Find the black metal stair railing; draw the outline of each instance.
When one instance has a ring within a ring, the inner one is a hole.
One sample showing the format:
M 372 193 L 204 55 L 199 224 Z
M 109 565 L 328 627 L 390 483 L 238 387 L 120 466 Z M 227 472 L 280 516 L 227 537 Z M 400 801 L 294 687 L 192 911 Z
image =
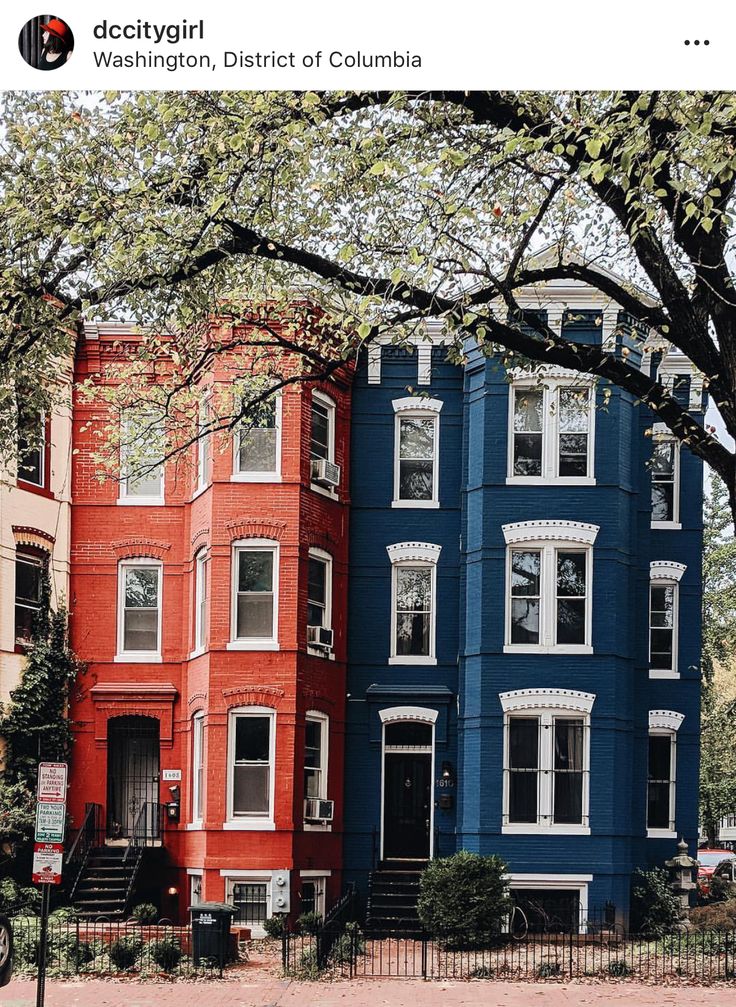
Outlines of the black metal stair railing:
M 102 844 L 104 840 L 103 819 L 103 811 L 102 806 L 96 803 L 86 803 L 84 819 L 65 857 L 66 866 L 73 872 L 73 881 L 69 893 L 69 900 L 73 902 L 81 878 L 85 869 L 91 850 Z

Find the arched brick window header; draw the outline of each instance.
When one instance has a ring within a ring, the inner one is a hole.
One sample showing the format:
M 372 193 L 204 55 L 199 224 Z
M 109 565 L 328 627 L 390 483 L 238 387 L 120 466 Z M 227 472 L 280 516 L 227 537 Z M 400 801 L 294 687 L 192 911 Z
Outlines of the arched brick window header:
M 286 523 L 244 517 L 228 522 L 227 527 L 231 542 L 242 539 L 255 538 L 282 541 L 286 531 Z
M 275 709 L 279 708 L 284 697 L 284 690 L 272 686 L 244 685 L 222 690 L 222 694 L 227 710 L 235 707 L 260 706 Z
M 53 549 L 55 542 L 54 536 L 40 529 L 28 526 L 21 526 L 13 525 L 12 528 L 16 546 L 29 546 L 41 550 L 45 553 L 50 553 Z
M 119 540 L 111 543 L 112 548 L 119 560 L 138 558 L 154 558 L 162 561 L 171 547 L 171 544 L 146 538 L 135 538 L 133 539 Z

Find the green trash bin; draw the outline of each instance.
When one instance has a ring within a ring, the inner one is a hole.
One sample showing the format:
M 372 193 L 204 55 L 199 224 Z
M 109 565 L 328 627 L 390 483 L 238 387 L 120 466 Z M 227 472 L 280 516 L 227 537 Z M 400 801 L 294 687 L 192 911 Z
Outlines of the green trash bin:
M 230 932 L 232 920 L 235 910 L 233 906 L 224 903 L 210 902 L 203 902 L 189 907 L 192 924 L 192 956 L 195 967 L 200 965 L 204 961 L 215 961 L 221 969 L 230 958 Z

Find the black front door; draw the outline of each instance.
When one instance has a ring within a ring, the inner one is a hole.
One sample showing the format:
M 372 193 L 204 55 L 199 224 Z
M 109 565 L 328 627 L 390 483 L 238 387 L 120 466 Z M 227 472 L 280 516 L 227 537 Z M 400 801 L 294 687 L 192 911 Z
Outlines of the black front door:
M 430 851 L 430 825 L 431 753 L 393 753 L 387 752 L 385 757 L 384 818 L 383 859 L 428 859 Z
M 124 716 L 108 720 L 108 802 L 107 806 L 108 836 L 112 838 L 131 838 L 135 835 L 137 839 L 157 839 L 159 832 L 159 720 L 142 716 Z

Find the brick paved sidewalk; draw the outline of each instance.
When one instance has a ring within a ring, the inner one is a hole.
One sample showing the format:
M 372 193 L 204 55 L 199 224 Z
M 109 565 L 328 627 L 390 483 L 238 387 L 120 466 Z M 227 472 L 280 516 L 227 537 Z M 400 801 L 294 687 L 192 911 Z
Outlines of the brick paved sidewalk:
M 202 982 L 144 983 L 129 981 L 51 981 L 47 984 L 46 1007 L 465 1007 L 470 1004 L 485 1007 L 644 1007 L 672 1007 L 686 1003 L 688 1007 L 736 1007 L 736 987 L 670 987 L 644 986 L 628 982 L 617 984 L 554 984 L 546 985 L 494 982 L 434 982 L 383 980 L 360 980 L 330 983 L 301 983 L 271 979 L 256 982 L 235 980 Z M 5 1007 L 35 1007 L 35 982 L 15 980 L 0 992 L 0 1006 Z

